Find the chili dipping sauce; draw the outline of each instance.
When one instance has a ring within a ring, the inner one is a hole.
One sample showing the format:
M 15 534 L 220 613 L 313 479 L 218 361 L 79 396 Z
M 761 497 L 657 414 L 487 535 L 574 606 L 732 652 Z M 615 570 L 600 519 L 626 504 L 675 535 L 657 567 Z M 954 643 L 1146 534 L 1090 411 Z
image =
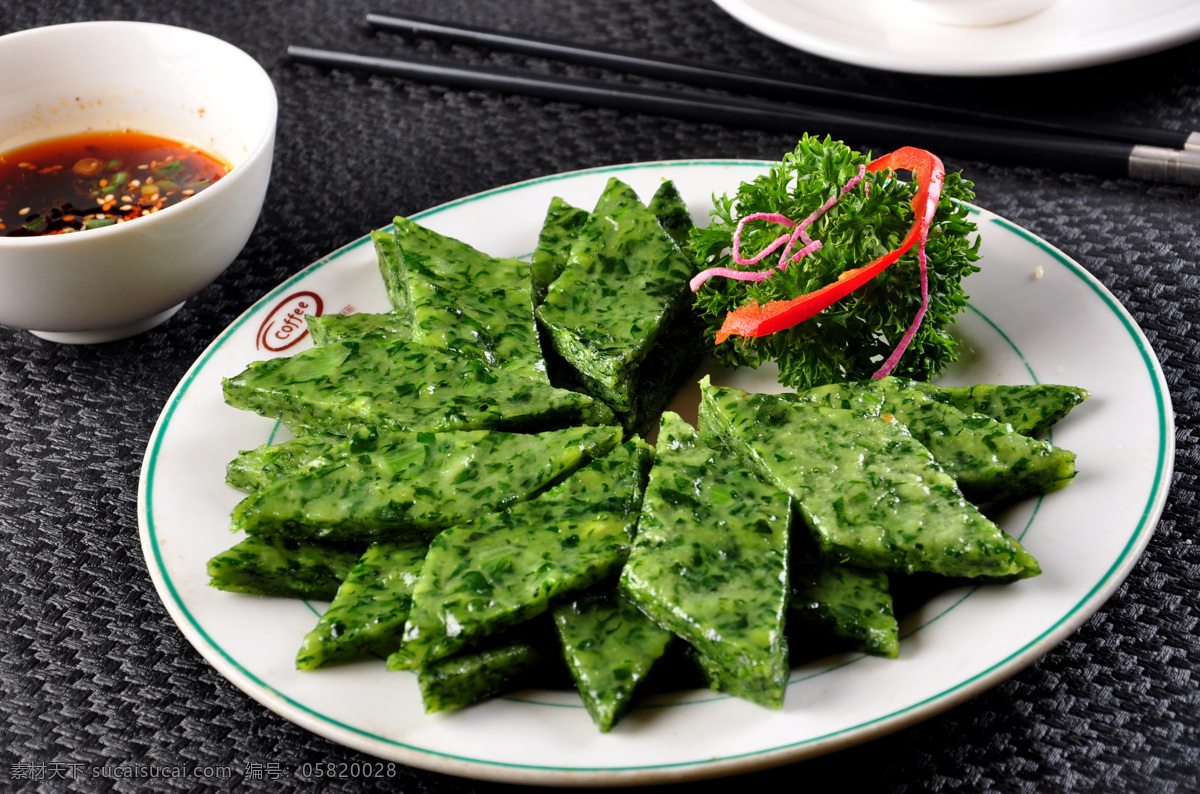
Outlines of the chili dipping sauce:
M 133 131 L 86 133 L 51 139 L 0 154 L 0 236 L 22 237 L 54 235 L 113 225 L 148 215 L 178 203 L 218 181 L 231 170 L 230 164 L 217 156 L 186 143 Z

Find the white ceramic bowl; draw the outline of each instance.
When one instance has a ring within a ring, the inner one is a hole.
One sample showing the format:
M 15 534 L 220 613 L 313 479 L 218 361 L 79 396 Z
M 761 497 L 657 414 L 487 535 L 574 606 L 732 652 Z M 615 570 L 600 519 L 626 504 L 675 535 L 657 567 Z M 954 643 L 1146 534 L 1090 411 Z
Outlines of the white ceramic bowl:
M 1022 19 L 1040 11 L 1051 4 L 1052 0 L 907 0 L 927 18 L 942 23 L 967 26 L 989 26 L 1009 23 Z
M 0 324 L 27 329 L 49 340 L 73 343 L 102 342 L 137 334 L 166 320 L 190 297 L 213 280 L 233 261 L 249 237 L 262 206 L 272 163 L 277 111 L 276 94 L 268 76 L 254 59 L 226 42 L 195 31 L 150 23 L 107 21 L 52 26 L 0 36 L 0 152 L 48 139 L 90 131 L 133 130 L 195 144 L 225 158 L 233 167 L 229 174 L 196 195 L 153 214 L 104 228 L 47 237 L 0 237 Z M 134 64 L 121 66 L 103 61 L 105 50 L 138 55 Z

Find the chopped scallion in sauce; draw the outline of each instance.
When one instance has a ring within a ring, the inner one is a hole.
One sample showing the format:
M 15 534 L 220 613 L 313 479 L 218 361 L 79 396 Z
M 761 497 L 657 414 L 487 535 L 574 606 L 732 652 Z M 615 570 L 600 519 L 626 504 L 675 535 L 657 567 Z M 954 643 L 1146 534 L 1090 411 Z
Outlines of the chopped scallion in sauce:
M 133 131 L 86 133 L 47 140 L 0 154 L 0 236 L 21 237 L 53 235 L 104 227 L 152 214 L 194 195 L 226 175 L 232 167 L 226 161 L 191 144 Z

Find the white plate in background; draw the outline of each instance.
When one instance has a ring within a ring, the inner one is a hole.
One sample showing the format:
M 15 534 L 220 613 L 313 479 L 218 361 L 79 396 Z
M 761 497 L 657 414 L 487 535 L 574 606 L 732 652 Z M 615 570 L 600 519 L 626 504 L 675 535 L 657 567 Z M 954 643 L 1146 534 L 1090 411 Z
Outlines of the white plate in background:
M 944 24 L 927 19 L 904 0 L 713 0 L 722 9 L 747 26 L 779 42 L 828 58 L 877 69 L 943 76 L 993 76 L 1052 72 L 1118 61 L 1170 48 L 1200 38 L 1200 3 L 1190 0 L 1056 0 L 1046 10 L 1007 24 L 972 27 Z

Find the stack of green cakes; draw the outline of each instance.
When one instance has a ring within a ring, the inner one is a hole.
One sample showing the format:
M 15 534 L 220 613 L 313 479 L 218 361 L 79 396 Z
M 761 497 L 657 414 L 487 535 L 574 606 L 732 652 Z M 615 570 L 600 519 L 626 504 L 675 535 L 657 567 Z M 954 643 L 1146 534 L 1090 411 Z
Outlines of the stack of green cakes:
M 890 591 L 894 579 L 918 572 L 1003 582 L 1035 575 L 1037 561 L 975 508 L 975 503 L 1054 491 L 1074 475 L 1074 456 L 1034 437 L 1086 395 L 1065 387 L 944 388 L 894 379 L 823 387 L 798 395 L 752 395 L 703 383 L 699 431 L 663 408 L 694 370 L 702 351 L 698 324 L 690 311 L 687 209 L 669 181 L 645 206 L 629 186 L 613 179 L 591 213 L 552 201 L 532 263 L 492 257 L 404 218 L 372 236 L 393 312 L 308 318 L 315 347 L 290 357 L 258 362 L 223 384 L 227 403 L 283 421 L 295 438 L 241 453 L 227 468 L 227 483 L 249 494 L 233 510 L 232 527 L 246 538 L 208 563 L 213 585 L 224 590 L 332 602 L 300 647 L 296 665 L 306 671 L 362 659 L 416 673 L 427 712 L 453 710 L 536 680 L 572 679 L 599 729 L 609 731 L 641 693 L 697 682 L 771 708 L 782 706 L 789 676 L 789 648 L 807 655 L 844 647 L 895 658 L 899 639 Z M 656 426 L 663 417 L 655 448 L 638 437 Z

